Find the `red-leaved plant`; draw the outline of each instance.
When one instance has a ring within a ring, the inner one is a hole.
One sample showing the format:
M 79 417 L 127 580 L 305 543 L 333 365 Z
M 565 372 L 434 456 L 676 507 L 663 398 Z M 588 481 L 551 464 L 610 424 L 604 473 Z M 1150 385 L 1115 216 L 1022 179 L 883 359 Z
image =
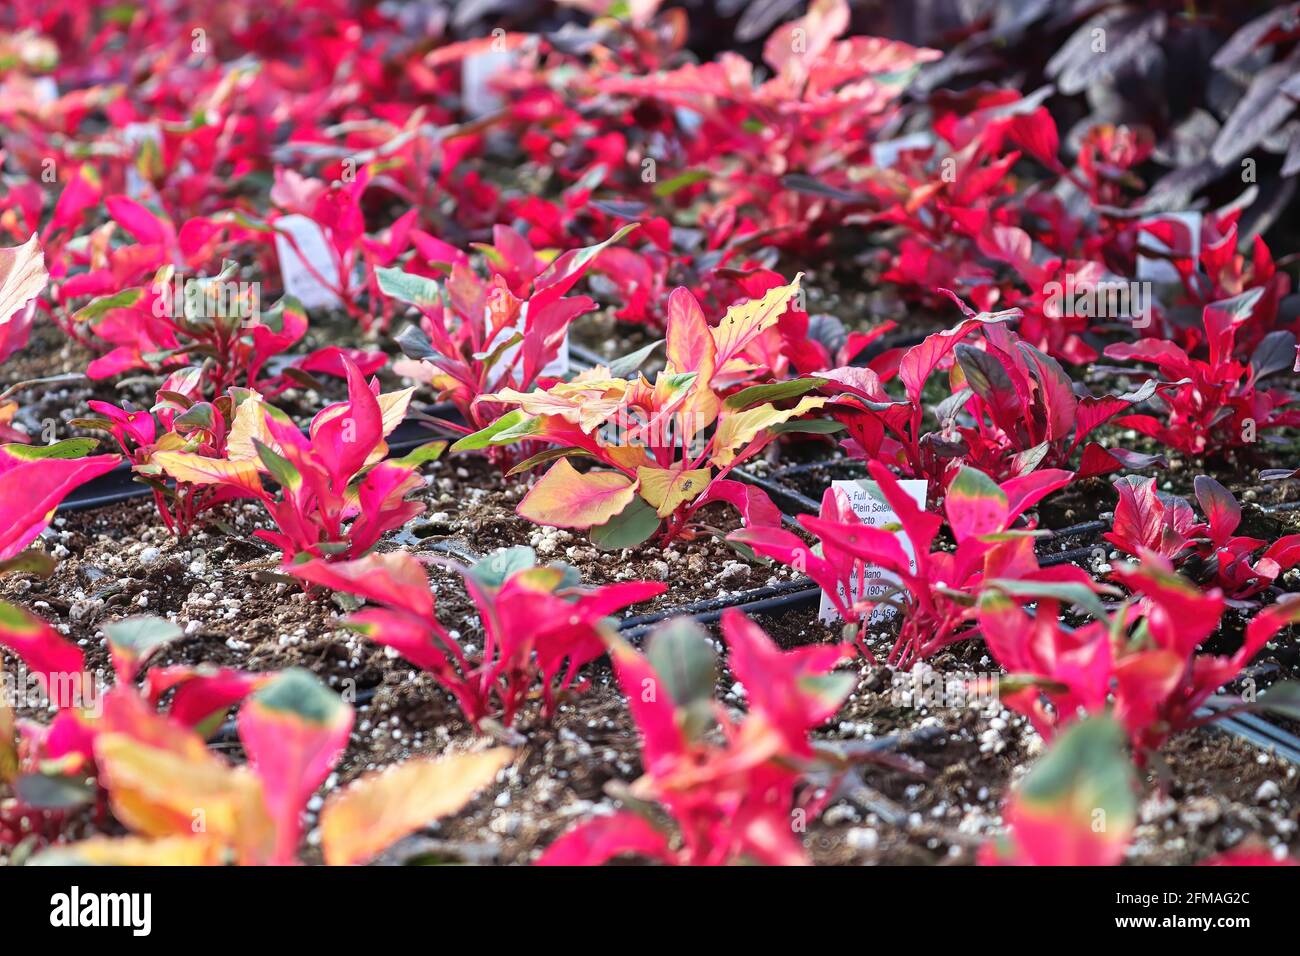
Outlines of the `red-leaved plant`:
M 1262 539 L 1234 534 L 1242 520 L 1241 508 L 1235 497 L 1215 479 L 1202 475 L 1194 479 L 1195 496 L 1207 520 L 1200 522 L 1186 499 L 1157 492 L 1154 479 L 1127 475 L 1114 483 L 1119 495 L 1111 529 L 1103 538 L 1134 558 L 1151 551 L 1169 560 L 1182 573 L 1200 584 L 1218 587 L 1230 601 L 1241 602 L 1269 588 L 1282 573 L 1300 562 L 1300 535 L 1285 535 L 1270 543 Z
M 296 384 L 314 385 L 313 375 L 344 376 L 344 356 L 371 375 L 385 364 L 382 352 L 328 346 L 290 360 L 282 355 L 302 340 L 308 329 L 307 316 L 300 304 L 288 296 L 267 309 L 261 306 L 261 283 L 241 280 L 237 262 L 226 261 L 218 275 L 185 277 L 171 264 L 162 265 L 145 283 L 93 298 L 70 317 L 74 330 L 93 330 L 94 336 L 79 336 L 97 350 L 112 346 L 87 366 L 87 376 L 98 380 L 136 369 L 169 370 L 189 364 L 203 365 L 207 397 L 217 397 L 236 384 L 273 396 Z
M 974 604 L 981 589 L 996 579 L 1009 579 L 1026 595 L 1066 588 L 1072 599 L 1089 600 L 1091 581 L 1084 570 L 1070 566 L 1040 568 L 1032 548 L 1032 525 L 1018 532 L 1011 527 L 1033 505 L 1071 480 L 1070 472 L 1046 469 L 998 484 L 975 468 L 962 468 L 953 479 L 945 499 L 945 514 L 957 547 L 951 552 L 935 545 L 944 518 L 919 507 L 882 463 L 872 462 L 867 465 L 883 499 L 893 511 L 907 543 L 905 547 L 892 529 L 864 524 L 838 489 L 827 489 L 818 516 L 803 515 L 797 520 L 819 542 L 816 551 L 800 536 L 777 526 L 735 531 L 727 539 L 747 545 L 756 552 L 803 571 L 824 589 L 861 653 L 873 663 L 875 659 L 865 642 L 865 623 L 876 608 L 891 608 L 902 615 L 900 629 L 887 659 L 889 664 L 904 669 L 957 641 L 980 634 Z M 881 569 L 896 577 L 899 582 L 868 598 L 868 589 Z M 994 548 L 1009 538 L 1016 547 Z
M 104 401 L 90 400 L 87 407 L 99 417 L 72 420 L 71 426 L 108 432 L 128 459 L 137 479 L 150 487 L 158 512 L 168 530 L 180 537 L 187 535 L 201 515 L 224 502 L 243 496 L 233 487 L 181 482 L 168 483 L 160 466 L 152 460 L 158 451 L 183 451 L 211 459 L 225 459 L 227 441 L 241 405 L 256 395 L 245 389 L 233 388 L 211 402 L 202 400 L 202 368 L 189 367 L 172 372 L 157 391 L 155 404 L 147 411 L 117 406 Z
M 886 462 L 906 477 L 929 478 L 937 493 L 963 465 L 971 465 L 999 480 L 1026 474 L 1036 468 L 1068 468 L 1077 450 L 1080 454 L 1076 477 L 1090 477 L 1125 467 L 1143 467 L 1157 459 L 1116 448 L 1106 448 L 1087 438 L 1100 425 L 1156 393 L 1155 382 L 1132 394 L 1082 397 L 1057 361 L 1025 341 L 1003 324 L 1021 316 L 1019 308 L 997 313 L 976 313 L 949 292 L 966 316 L 957 327 L 933 334 L 903 354 L 896 367 L 906 398 L 896 401 L 884 390 L 885 377 L 870 368 L 846 367 L 819 373 L 822 391 L 833 396 L 826 412 L 848 428 L 843 447 L 853 457 Z M 923 392 L 933 372 L 948 366 L 951 395 L 937 406 L 938 429 L 926 432 Z M 969 342 L 977 330 L 980 348 Z
M 979 862 L 984 865 L 1077 866 L 1107 866 L 1120 864 L 1137 823 L 1137 782 L 1125 745 L 1123 729 L 1107 715 L 1082 720 L 1063 733 L 1007 798 L 1004 816 L 1008 834 L 981 848 Z
M 1211 455 L 1254 445 L 1269 430 L 1300 425 L 1300 409 L 1290 408 L 1296 397 L 1289 389 L 1265 386 L 1264 379 L 1291 368 L 1295 355 L 1295 337 L 1288 331 L 1275 331 L 1263 337 L 1246 365 L 1234 358 L 1237 332 L 1247 324 L 1251 311 L 1249 300 L 1258 299 L 1260 290 L 1236 298 L 1205 306 L 1202 315 L 1208 357 L 1199 359 L 1173 342 L 1149 337 L 1130 343 L 1115 343 L 1106 347 L 1104 354 L 1112 359 L 1131 359 L 1155 365 L 1166 380 L 1152 402 L 1165 408 L 1163 418 L 1147 413 L 1125 415 L 1113 421 L 1118 426 L 1131 428 L 1188 455 Z
M 561 564 L 538 566 L 532 549 L 523 546 L 506 549 L 459 570 L 478 610 L 483 632 L 480 650 L 471 651 L 438 620 L 427 574 L 418 560 L 407 553 L 375 554 L 357 561 L 330 563 L 318 560 L 289 567 L 290 573 L 309 583 L 355 594 L 381 606 L 360 611 L 346 619 L 349 626 L 425 670 L 456 700 L 467 720 L 476 725 L 486 717 L 499 717 L 508 726 L 528 697 L 540 684 L 543 717 L 549 717 L 562 695 L 576 684 L 580 668 L 603 654 L 610 627 L 606 619 L 619 610 L 662 593 L 666 585 L 654 582 L 629 582 L 584 589 L 575 569 Z
M 116 455 L 83 456 L 98 443 L 92 439 L 72 439 L 45 446 L 36 446 L 12 443 L 0 445 L 0 574 L 11 566 L 23 564 L 29 559 L 25 550 L 48 526 L 58 505 L 75 488 L 113 469 L 122 459 Z
M 1212 721 L 1220 714 L 1197 714 L 1219 688 L 1233 679 L 1275 634 L 1300 619 L 1300 601 L 1291 600 L 1266 607 L 1248 623 L 1241 646 L 1229 656 L 1198 653 L 1199 646 L 1217 629 L 1226 605 L 1218 588 L 1203 592 L 1173 571 L 1167 559 L 1143 550 L 1142 563 L 1117 570 L 1115 577 L 1136 594 L 1136 600 L 1123 602 L 1113 614 L 1097 613 L 1098 618 L 1074 629 L 1061 620 L 1061 601 L 1050 595 L 1041 596 L 1032 615 L 1023 608 L 1015 592 L 989 586 L 979 598 L 978 621 L 988 650 L 1010 675 L 1010 688 L 1001 694 L 1006 705 L 1028 717 L 1044 738 L 1074 721 L 1080 713 L 1101 713 L 1113 698 L 1116 718 L 1124 725 L 1139 760 L 1161 747 L 1171 734 Z M 1273 688 L 1274 701 L 1282 703 L 1288 692 Z M 1259 701 L 1266 707 L 1267 693 Z
M 799 276 L 792 283 L 769 288 L 761 297 L 732 305 L 717 326 L 710 326 L 696 298 L 682 286 L 671 293 L 667 331 L 667 364 L 652 384 L 641 374 L 622 379 L 603 365 L 546 388 L 524 393 L 508 388 L 483 399 L 519 406 L 486 428 L 455 443 L 453 450 L 472 450 L 527 441 L 554 445 L 517 466 L 516 471 L 555 461 L 521 501 L 516 513 L 538 524 L 590 530 L 593 542 L 604 548 L 634 547 L 659 531 L 661 544 L 696 534 L 696 513 L 711 502 L 726 502 L 738 508 L 747 526 L 779 524 L 780 513 L 761 490 L 727 477 L 734 467 L 753 457 L 781 434 L 805 426 L 793 421 L 821 407 L 827 399 L 803 394 L 821 383 L 815 379 L 752 386 L 728 393 L 755 370 L 745 351 L 763 332 L 776 326 L 798 291 Z M 569 460 L 594 459 L 599 466 L 580 473 Z M 794 405 L 777 405 L 798 398 Z
M 397 528 L 425 510 L 422 502 L 408 501 L 407 496 L 422 484 L 418 466 L 439 456 L 447 443 L 430 442 L 401 459 L 387 459 L 384 439 L 403 419 L 412 389 L 379 395 L 377 378 L 368 386 L 360 370 L 344 355 L 349 394 L 347 401 L 329 405 L 315 416 L 305 436 L 287 415 L 252 394 L 240 401 L 226 439 L 225 458 L 207 457 L 199 451 L 154 450 L 148 463 L 182 486 L 218 486 L 223 498 L 250 498 L 260 501 L 277 525 L 277 532 L 259 530 L 254 534 L 279 548 L 286 563 L 301 557 L 358 558 L 370 550 L 384 533 Z M 266 472 L 279 488 L 278 496 L 267 488 L 260 473 Z
M 28 850 L 62 841 L 59 829 L 67 810 L 85 803 L 107 806 L 133 836 L 98 836 L 43 851 L 41 863 L 85 865 L 290 865 L 299 861 L 303 808 L 334 768 L 347 745 L 354 718 L 353 709 L 305 669 L 258 674 L 205 666 L 174 665 L 148 671 L 142 693 L 135 682 L 152 657 L 182 634 L 176 624 L 155 618 L 130 618 L 107 626 L 116 682 L 100 694 L 78 648 L 41 621 L 0 602 L 0 643 L 21 657 L 59 710 L 49 727 L 30 721 L 14 722 L 0 699 L 0 788 L 12 787 L 17 796 L 0 800 L 0 845 L 27 838 Z M 321 844 L 327 864 L 364 863 L 402 836 L 463 805 L 513 758 L 510 749 L 498 748 L 437 759 L 417 758 L 361 778 L 326 802 L 320 815 Z M 237 730 L 249 763 L 237 767 L 207 749 L 205 739 L 238 704 Z M 54 699 L 70 686 L 87 695 L 75 701 Z
M 428 276 L 385 267 L 378 270 L 378 286 L 385 295 L 420 310 L 421 324 L 409 326 L 396 338 L 410 361 L 396 365 L 398 373 L 435 386 L 442 400 L 453 402 L 463 419 L 463 423 L 446 423 L 449 428 L 468 435 L 492 423 L 504 410 L 491 393 L 507 390 L 528 391 L 545 376 L 547 366 L 558 358 L 572 320 L 596 307 L 588 296 L 566 296 L 602 252 L 634 228 L 628 225 L 598 245 L 567 251 L 547 265 L 524 238 L 508 227 L 496 226 L 493 246 L 481 246 L 492 274 L 488 282 L 478 278 L 464 255 L 448 247 L 450 262 L 441 265 L 451 273 L 444 287 Z
M 598 865 L 626 853 L 677 865 L 713 865 L 749 861 L 776 866 L 808 862 L 793 825 L 796 789 L 804 773 L 817 767 L 817 756 L 808 734 L 835 713 L 856 682 L 856 674 L 831 672 L 847 648 L 823 645 L 782 652 L 758 626 L 736 609 L 728 609 L 721 618 L 730 671 L 746 688 L 748 714 L 738 721 L 714 700 L 717 661 L 707 635 L 696 623 L 681 618 L 660 626 L 648 639 L 644 656 L 618 638 L 610 641 L 616 675 L 641 733 L 644 776 L 632 784 L 626 809 L 582 823 L 554 842 L 537 862 L 542 865 Z M 649 811 L 652 804 L 663 807 L 675 826 L 676 841 Z
M 225 668 L 176 665 L 150 671 L 142 693 L 134 684 L 152 656 L 182 634 L 177 624 L 153 618 L 128 618 L 105 627 L 116 683 L 110 688 L 99 687 L 100 674 L 88 672 L 83 652 L 44 621 L 0 601 L 0 645 L 19 657 L 56 714 L 48 726 L 29 719 L 15 719 L 0 699 L 0 784 L 13 788 L 14 797 L 0 801 L 0 845 L 13 845 L 25 831 L 36 834 L 38 844 L 56 841 L 68 812 L 84 804 L 102 803 L 93 782 L 98 773 L 97 743 L 101 734 L 135 733 L 141 738 L 194 733 L 199 740 L 215 731 L 228 710 L 270 677 Z M 138 729 L 147 723 L 154 729 L 148 735 Z M 165 707 L 162 698 L 171 692 Z

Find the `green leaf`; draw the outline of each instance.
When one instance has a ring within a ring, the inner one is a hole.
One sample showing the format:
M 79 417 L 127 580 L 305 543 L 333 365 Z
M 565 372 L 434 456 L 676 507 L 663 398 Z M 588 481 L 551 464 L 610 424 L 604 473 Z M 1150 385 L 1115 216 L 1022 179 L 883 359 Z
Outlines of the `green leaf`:
M 213 406 L 206 402 L 201 402 L 191 406 L 188 410 L 173 420 L 173 429 L 178 430 L 185 428 L 196 428 L 206 430 L 211 430 L 215 422 L 215 412 Z
M 326 390 L 321 380 L 301 369 L 290 366 L 283 369 L 282 375 L 304 389 L 320 391 Z
M 703 627 L 689 618 L 676 618 L 656 627 L 646 640 L 646 657 L 678 710 L 683 730 L 690 739 L 695 739 L 713 726 L 713 697 L 718 676 L 718 667 L 716 653 Z
M 136 658 L 142 659 L 153 653 L 156 649 L 181 637 L 183 633 L 182 629 L 173 622 L 153 616 L 137 616 L 114 622 L 104 626 L 110 646 L 128 651 Z
M 512 476 L 529 471 L 542 464 L 561 458 L 576 456 L 595 457 L 591 452 L 578 446 L 562 447 L 547 449 L 535 455 L 516 465 L 507 472 L 507 477 Z
M 832 673 L 804 676 L 798 680 L 798 686 L 821 700 L 838 705 L 856 688 L 860 676 L 855 672 L 840 671 Z
M 520 545 L 498 550 L 474 563 L 468 570 L 468 575 L 483 588 L 490 590 L 497 590 L 512 576 L 522 571 L 535 567 L 537 563 L 536 555 L 533 549 L 527 546 Z
M 843 423 L 828 419 L 803 419 L 779 423 L 770 427 L 768 431 L 772 434 L 800 433 L 815 434 L 832 434 L 842 431 L 846 427 Z
M 391 460 L 393 464 L 405 467 L 415 468 L 426 463 L 437 460 L 447 450 L 448 442 L 444 440 L 434 440 L 419 446 L 403 457 Z
M 1001 532 L 979 535 L 977 540 L 987 543 L 996 543 L 1016 540 L 1022 538 L 1029 538 L 1034 539 L 1052 537 L 1053 531 L 1046 529 L 1015 529 Z
M 62 460 L 83 458 L 99 445 L 99 440 L 92 438 L 76 438 L 45 445 L 7 444 L 0 446 L 8 455 L 19 460 L 30 461 L 58 459 Z
M 67 424 L 71 427 L 87 430 L 102 431 L 111 434 L 113 424 L 108 419 L 102 418 L 86 418 L 82 419 L 71 419 Z
M 495 422 L 479 431 L 458 440 L 451 448 L 452 453 L 482 449 L 497 443 L 493 440 L 497 435 L 529 420 L 529 416 L 521 409 L 516 409 L 498 418 Z
M 73 314 L 71 318 L 74 323 L 88 322 L 99 318 L 111 310 L 119 308 L 125 308 L 135 305 L 143 295 L 143 290 L 139 288 L 130 288 L 109 296 L 99 296 Z
M 1272 711 L 1295 720 L 1300 720 L 1300 682 L 1288 680 L 1276 683 L 1263 693 L 1253 702 L 1248 705 L 1249 709 Z
M 433 279 L 408 273 L 400 269 L 379 267 L 375 270 L 381 292 L 400 301 L 422 309 L 433 306 L 441 301 L 441 292 L 439 284 Z
M 608 367 L 611 377 L 624 379 L 632 377 L 642 366 L 654 350 L 664 343 L 665 339 L 658 339 L 635 351 L 610 362 Z
M 506 352 L 523 342 L 524 336 L 522 332 L 515 331 L 491 350 L 474 353 L 472 357 L 476 360 L 484 363 L 484 368 L 489 369 L 502 359 Z
M 166 402 L 173 404 L 182 409 L 188 409 L 194 405 L 195 401 L 191 398 L 178 392 L 164 389 L 160 389 L 156 394 L 155 410 L 160 405 Z
M 14 785 L 15 793 L 21 803 L 33 808 L 43 810 L 65 810 L 88 804 L 94 799 L 94 789 L 83 779 L 65 776 L 35 773 L 19 776 Z
M 1099 620 L 1106 620 L 1105 609 L 1096 593 L 1086 585 L 1079 583 L 1055 582 L 1044 582 L 1009 579 L 992 579 L 986 582 L 987 587 L 995 588 L 1013 597 L 1055 600 L 1081 608 Z
M 678 191 L 689 186 L 710 179 L 710 174 L 704 170 L 692 170 L 680 174 L 654 186 L 653 191 L 654 195 L 661 198 L 669 197 Z
M 604 550 L 615 550 L 634 547 L 649 539 L 660 526 L 660 519 L 655 508 L 638 495 L 620 512 L 604 524 L 590 529 L 590 539 L 593 545 Z
M 664 376 L 662 380 L 668 387 L 671 392 L 675 392 L 682 391 L 690 387 L 695 381 L 699 373 L 694 371 L 684 372 Z
M 441 354 L 434 349 L 431 341 L 422 328 L 417 325 L 412 324 L 403 329 L 394 339 L 395 343 L 399 346 L 406 357 L 417 360 L 442 358 Z
M 277 483 L 286 490 L 292 490 L 297 488 L 301 485 L 302 479 L 300 472 L 285 458 L 263 443 L 255 437 L 252 441 L 260 459 Z
M 293 714 L 313 724 L 329 724 L 339 720 L 339 712 L 347 706 L 336 693 L 330 690 L 312 673 L 302 668 L 294 667 L 283 671 L 253 694 L 250 699 L 271 710 Z
M 1086 819 L 1095 810 L 1104 810 L 1107 829 L 1119 832 L 1126 826 L 1131 827 L 1136 813 L 1135 781 L 1131 762 L 1126 753 L 1126 737 L 1118 722 L 1107 716 L 1090 718 L 1079 722 L 1059 736 L 1047 754 L 1037 762 L 1020 786 L 1018 796 L 1021 801 L 1038 808 L 1049 808 Z
M 741 390 L 725 399 L 724 404 L 728 409 L 738 410 L 766 402 L 775 402 L 800 396 L 825 384 L 827 380 L 818 378 L 804 378 L 789 381 L 753 386 Z
M 54 572 L 56 565 L 55 560 L 45 552 L 29 549 L 0 562 L 0 574 L 11 573 L 23 573 L 32 574 L 42 578 L 47 578 Z

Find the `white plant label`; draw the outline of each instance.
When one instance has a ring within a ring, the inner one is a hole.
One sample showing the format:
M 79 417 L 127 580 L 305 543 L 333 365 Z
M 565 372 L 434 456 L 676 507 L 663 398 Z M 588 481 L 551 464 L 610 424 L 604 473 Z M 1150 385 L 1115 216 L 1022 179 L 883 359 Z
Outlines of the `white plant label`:
M 1136 260 L 1137 280 L 1163 284 L 1177 283 L 1181 281 L 1177 270 L 1170 262 L 1157 258 L 1141 255 L 1141 249 L 1159 253 L 1166 253 L 1170 250 L 1160 240 L 1148 233 L 1142 232 L 1139 239 L 1139 253 Z M 1181 223 L 1191 232 L 1191 254 L 1194 259 L 1199 257 L 1201 224 L 1201 214 L 1197 212 L 1169 213 L 1142 221 L 1148 223 L 1167 221 L 1173 221 Z
M 877 483 L 869 480 L 836 480 L 831 484 L 835 492 L 846 497 L 855 515 L 867 526 L 878 527 L 898 522 L 897 514 L 887 502 L 876 496 Z M 870 565 L 862 569 L 866 584 L 866 595 L 852 594 L 853 600 L 878 598 L 901 582 L 895 573 Z M 929 483 L 923 478 L 899 481 L 902 489 L 921 509 L 925 508 Z M 819 618 L 826 623 L 838 620 L 839 615 L 829 595 L 823 590 L 819 610 Z M 894 534 L 910 562 L 913 572 L 916 567 L 916 558 L 911 543 L 901 529 Z M 867 624 L 876 624 L 887 619 L 896 612 L 891 606 L 874 609 Z
M 487 51 L 466 56 L 462 61 L 462 100 L 465 111 L 473 118 L 480 118 L 500 110 L 504 104 L 501 96 L 492 86 L 493 80 L 515 62 L 515 53 L 508 51 Z
M 342 303 L 337 295 L 314 276 L 283 233 L 290 234 L 307 261 L 325 281 L 335 286 L 339 286 L 339 275 L 325 235 L 321 227 L 306 216 L 295 214 L 276 220 L 276 246 L 285 292 L 295 298 L 307 309 L 339 307 Z

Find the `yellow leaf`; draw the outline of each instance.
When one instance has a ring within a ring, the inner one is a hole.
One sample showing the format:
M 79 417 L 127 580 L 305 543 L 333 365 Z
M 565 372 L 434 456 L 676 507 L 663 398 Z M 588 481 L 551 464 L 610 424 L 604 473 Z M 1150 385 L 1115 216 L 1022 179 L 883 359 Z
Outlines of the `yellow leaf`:
M 13 401 L 0 401 L 0 426 L 9 426 L 13 420 L 18 408 L 17 402 Z
M 364 863 L 401 838 L 443 816 L 460 810 L 479 790 L 493 781 L 499 771 L 514 758 L 510 748 L 496 748 L 483 752 L 438 758 L 415 758 L 379 773 L 366 775 L 328 799 L 320 815 L 320 832 L 325 861 L 327 865 L 348 865 Z
M 687 471 L 642 466 L 637 472 L 640 485 L 639 494 L 650 504 L 656 507 L 658 516 L 666 519 L 680 504 L 693 500 L 706 488 L 712 473 L 710 468 Z
M 282 453 L 279 445 L 273 440 L 265 421 L 264 404 L 261 396 L 254 391 L 237 406 L 227 441 L 227 456 L 230 461 L 248 461 L 257 462 L 259 458 L 252 439 L 256 439 L 278 453 Z
M 149 746 L 125 734 L 105 733 L 96 738 L 95 750 L 102 783 L 108 791 L 116 818 L 137 833 L 153 837 L 192 836 L 198 833 L 220 845 L 240 849 L 241 858 L 256 860 L 270 844 L 273 835 L 272 824 L 264 808 L 260 784 L 247 768 L 233 768 L 218 757 L 202 749 L 171 750 Z
M 0 782 L 12 784 L 17 775 L 19 766 L 18 753 L 18 744 L 15 713 L 6 702 L 6 694 L 0 694 Z M 0 686 L 3 686 L 4 676 L 3 667 L 0 665 Z
M 669 297 L 667 341 L 667 363 L 660 383 L 675 375 L 692 372 L 697 374 L 690 387 L 690 392 L 677 413 L 677 428 L 684 446 L 689 445 L 695 434 L 704 430 L 716 419 L 721 403 L 711 387 L 716 370 L 717 351 L 714 336 L 715 330 L 709 327 L 698 302 L 686 288 L 679 288 Z
M 624 397 L 630 382 L 622 379 L 591 380 L 559 383 L 546 390 L 537 389 L 526 394 L 509 388 L 478 398 L 479 402 L 497 402 L 516 405 L 531 416 L 555 416 L 577 425 L 588 434 L 601 425 L 624 404 Z
M 626 445 L 604 445 L 603 452 L 606 459 L 611 463 L 628 470 L 634 470 L 651 461 L 649 456 L 644 446 L 637 444 L 628 444 Z
M 152 839 L 137 837 L 95 837 L 65 846 L 56 847 L 39 854 L 30 861 L 32 865 L 76 866 L 85 865 L 116 866 L 215 866 L 224 862 L 224 848 L 216 842 L 200 835 L 192 837 L 170 837 L 162 839 Z
M 763 331 L 774 325 L 787 310 L 790 298 L 798 293 L 803 273 L 799 273 L 790 284 L 772 288 L 760 299 L 751 299 L 731 306 L 720 323 L 713 331 L 716 348 L 716 366 L 721 369 Z
M 382 423 L 382 433 L 386 438 L 405 418 L 415 386 L 392 392 L 380 394 L 376 399 L 381 411 Z
M 666 342 L 666 373 L 671 374 L 695 372 L 706 381 L 711 377 L 715 366 L 716 348 L 713 333 L 695 297 L 683 286 L 672 292 L 669 300 Z
M 559 527 L 583 529 L 601 525 L 622 511 L 635 497 L 637 483 L 619 472 L 603 471 L 580 473 L 565 459 L 560 459 L 530 490 L 517 507 L 517 514 L 538 524 Z
M 184 436 L 176 432 L 166 432 L 155 442 L 154 452 L 163 451 L 179 451 L 191 446 L 191 441 Z
M 151 461 L 161 467 L 165 473 L 177 481 L 195 484 L 229 484 L 241 487 L 255 494 L 260 494 L 262 489 L 256 464 L 252 461 L 229 461 L 208 458 L 195 454 L 180 452 L 158 452 L 152 456 Z
M 731 463 L 735 457 L 735 452 L 753 439 L 764 429 L 801 416 L 824 405 L 830 400 L 826 397 L 807 396 L 792 408 L 779 410 L 771 403 L 762 404 L 746 410 L 722 415 L 714 436 L 714 447 L 711 459 L 714 464 L 720 467 Z

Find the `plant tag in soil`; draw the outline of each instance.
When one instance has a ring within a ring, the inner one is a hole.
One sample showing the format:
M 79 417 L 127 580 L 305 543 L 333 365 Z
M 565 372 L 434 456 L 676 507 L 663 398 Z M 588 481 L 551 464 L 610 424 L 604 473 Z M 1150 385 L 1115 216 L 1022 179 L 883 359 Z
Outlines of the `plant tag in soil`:
M 566 331 L 555 357 L 540 370 L 539 375 L 549 377 L 566 377 L 570 370 L 569 338 Z M 528 302 L 524 301 L 520 309 L 519 318 L 513 326 L 503 327 L 493 338 L 484 351 L 489 353 L 499 345 L 517 333 L 522 334 L 526 326 L 528 307 Z M 493 376 L 497 374 L 497 370 L 508 369 L 513 365 L 523 345 L 521 341 L 506 348 L 494 366 Z
M 836 493 L 846 497 L 855 515 L 866 525 L 874 527 L 898 523 L 896 512 L 879 494 L 876 481 L 862 480 L 834 480 L 832 486 Z M 878 567 L 868 565 L 862 569 L 866 585 L 866 599 L 877 598 L 900 583 L 897 575 Z M 928 481 L 921 479 L 899 481 L 903 491 L 913 499 L 920 508 L 925 509 Z M 839 616 L 830 598 L 823 589 L 819 610 L 819 618 L 825 622 L 832 622 Z M 909 559 L 913 570 L 916 566 L 914 551 L 910 541 L 900 528 L 896 533 L 896 538 Z M 868 624 L 878 624 L 897 613 L 892 607 L 877 608 L 869 617 Z M 856 600 L 861 598 L 855 588 L 852 597 Z
M 306 216 L 295 214 L 279 218 L 275 224 L 277 232 L 275 241 L 285 292 L 295 298 L 307 309 L 339 307 L 341 302 L 337 295 L 314 275 L 294 249 L 285 233 L 291 236 L 312 268 L 328 283 L 339 286 L 339 276 L 324 233 L 320 226 Z
M 1141 232 L 1139 240 L 1139 253 L 1136 260 L 1136 276 L 1138 280 L 1163 284 L 1177 283 L 1181 281 L 1178 273 L 1173 264 L 1162 259 L 1143 255 L 1142 250 L 1158 253 L 1167 253 L 1170 249 L 1161 240 L 1146 232 Z M 1190 249 L 1193 259 L 1199 258 L 1200 247 L 1201 215 L 1197 212 L 1168 213 L 1167 214 L 1143 220 L 1144 223 L 1171 221 L 1182 224 L 1190 233 Z

